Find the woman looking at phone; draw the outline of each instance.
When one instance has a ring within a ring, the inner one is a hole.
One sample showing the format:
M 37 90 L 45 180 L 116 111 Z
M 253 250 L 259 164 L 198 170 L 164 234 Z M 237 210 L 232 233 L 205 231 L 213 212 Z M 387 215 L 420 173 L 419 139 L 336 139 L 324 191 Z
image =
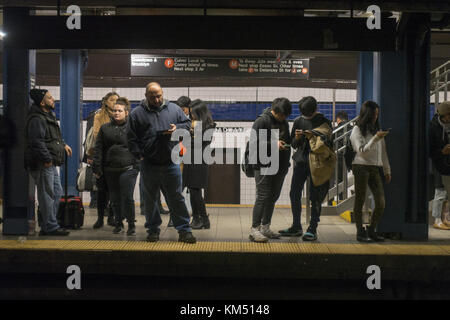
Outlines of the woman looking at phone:
M 350 138 L 353 149 L 356 153 L 355 157 L 352 163 L 352 170 L 354 175 L 355 187 L 355 194 L 354 213 L 357 230 L 357 240 L 361 242 L 384 241 L 384 238 L 377 234 L 375 230 L 380 220 L 385 208 L 385 198 L 382 177 L 379 170 L 382 168 L 386 183 L 391 182 L 391 171 L 384 139 L 390 130 L 381 131 L 378 120 L 379 114 L 379 107 L 374 101 L 365 101 L 362 106 L 359 117 L 352 131 Z M 369 226 L 365 229 L 362 222 L 362 210 L 365 200 L 367 187 L 369 187 L 374 197 L 375 203 L 375 207 L 371 217 Z

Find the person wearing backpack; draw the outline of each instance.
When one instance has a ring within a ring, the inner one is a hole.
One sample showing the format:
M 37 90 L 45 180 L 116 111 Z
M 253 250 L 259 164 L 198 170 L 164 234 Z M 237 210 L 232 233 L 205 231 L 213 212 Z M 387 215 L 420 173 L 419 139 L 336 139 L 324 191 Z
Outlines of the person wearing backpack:
M 431 121 L 429 137 L 430 149 L 430 155 L 434 169 L 440 174 L 445 191 L 448 196 L 450 193 L 450 101 L 445 101 L 437 106 L 437 112 Z M 442 213 L 441 210 L 433 210 L 433 216 L 435 219 L 433 226 L 435 228 L 445 230 L 449 230 L 450 224 L 446 217 L 442 217 Z
M 57 214 L 61 197 L 63 192 L 57 166 L 61 166 L 65 160 L 65 152 L 68 156 L 72 156 L 72 149 L 64 142 L 57 119 L 53 111 L 55 107 L 54 99 L 48 90 L 44 89 L 30 89 L 30 95 L 34 103 L 31 107 L 27 116 L 25 131 L 25 168 L 29 171 L 35 182 L 37 188 L 38 202 L 42 218 L 41 229 L 39 235 L 58 236 L 66 236 L 70 233 L 58 225 L 57 218 Z
M 321 113 L 317 112 L 317 102 L 315 98 L 311 96 L 303 97 L 299 102 L 299 107 L 301 115 L 295 119 L 293 125 L 291 133 L 292 147 L 296 150 L 293 156 L 294 164 L 294 169 L 291 183 L 290 196 L 293 221 L 290 228 L 279 231 L 282 236 L 303 236 L 303 241 L 313 241 L 317 239 L 317 229 L 320 219 L 321 207 L 329 188 L 329 181 L 332 167 L 327 166 L 327 176 L 315 184 L 313 171 L 316 171 L 310 160 L 311 145 L 317 141 L 316 134 L 312 131 L 320 129 L 323 142 L 328 146 L 327 152 L 331 155 L 332 151 L 330 148 L 332 144 L 331 130 L 332 126 L 330 121 Z M 311 221 L 306 233 L 303 235 L 301 220 L 301 200 L 303 188 L 308 177 L 310 177 L 310 181 Z M 310 142 L 313 138 L 313 143 Z
M 355 191 L 355 201 L 353 210 L 357 231 L 357 242 L 385 241 L 383 237 L 376 233 L 376 229 L 377 225 L 380 220 L 385 208 L 385 197 L 382 177 L 379 170 L 382 168 L 386 183 L 391 182 L 391 171 L 386 149 L 385 138 L 389 131 L 380 130 L 379 121 L 379 108 L 378 104 L 372 101 L 366 101 L 362 104 L 360 113 L 355 125 L 350 136 L 351 146 L 356 153 L 352 163 L 352 170 L 354 175 Z M 366 197 L 367 186 L 369 187 L 373 195 L 375 203 L 375 207 L 372 213 L 370 223 L 368 227 L 364 229 L 362 219 L 362 210 Z
M 119 96 L 116 92 L 108 92 L 102 100 L 102 107 L 95 113 L 92 129 L 93 141 L 95 141 L 102 125 L 110 122 L 113 115 L 113 108 Z M 96 179 L 97 191 L 97 210 L 98 218 L 93 226 L 94 230 L 103 227 L 105 211 L 108 205 L 109 196 L 105 179 L 101 175 L 100 179 Z M 87 164 L 92 164 L 95 152 L 95 143 L 93 143 L 91 147 L 86 152 L 88 157 Z M 108 225 L 115 226 L 113 214 L 109 213 L 107 221 Z
M 252 225 L 249 237 L 251 241 L 258 242 L 266 242 L 270 239 L 276 239 L 280 238 L 280 234 L 273 232 L 270 228 L 271 221 L 276 201 L 278 200 L 286 174 L 290 165 L 290 145 L 291 139 L 289 133 L 289 126 L 287 120 L 292 111 L 292 106 L 290 102 L 287 98 L 276 98 L 272 103 L 271 108 L 266 108 L 260 116 L 254 122 L 252 128 L 256 133 L 256 135 L 250 135 L 249 146 L 257 146 L 257 148 L 250 148 L 250 154 L 257 153 L 256 160 L 256 164 L 253 164 L 254 176 L 256 184 L 256 200 L 253 210 Z M 264 164 L 260 157 L 259 148 L 265 144 L 267 145 L 266 151 L 270 152 L 272 140 L 271 133 L 272 129 L 279 129 L 278 145 L 279 155 L 279 165 L 276 174 L 269 175 L 264 173 L 264 167 L 270 167 L 273 163 Z M 264 141 L 260 130 L 267 130 L 267 135 Z

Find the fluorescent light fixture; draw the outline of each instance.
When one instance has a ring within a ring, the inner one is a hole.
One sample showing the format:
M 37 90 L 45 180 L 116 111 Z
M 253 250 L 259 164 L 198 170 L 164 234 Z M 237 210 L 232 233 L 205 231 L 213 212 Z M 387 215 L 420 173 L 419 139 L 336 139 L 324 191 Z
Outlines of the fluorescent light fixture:
M 2 31 L 0 31 L 0 39 L 3 39 L 6 35 L 7 34 Z

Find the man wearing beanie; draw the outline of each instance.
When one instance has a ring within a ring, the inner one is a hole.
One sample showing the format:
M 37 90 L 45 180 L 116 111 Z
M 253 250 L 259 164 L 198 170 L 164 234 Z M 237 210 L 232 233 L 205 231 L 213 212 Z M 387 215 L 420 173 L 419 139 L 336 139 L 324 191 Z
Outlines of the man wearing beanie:
M 25 132 L 26 139 L 25 158 L 25 166 L 33 178 L 37 187 L 38 201 L 42 219 L 40 235 L 47 235 L 64 236 L 70 233 L 59 226 L 56 217 L 59 205 L 59 200 L 63 193 L 60 178 L 56 167 L 63 165 L 65 157 L 64 153 L 71 157 L 72 152 L 71 148 L 64 143 L 56 117 L 53 111 L 55 107 L 53 98 L 49 91 L 44 89 L 33 89 L 29 91 L 33 103 L 27 116 Z
M 312 180 L 309 160 L 310 146 L 309 140 L 313 137 L 312 130 L 322 127 L 328 134 L 327 143 L 331 143 L 332 124 L 322 113 L 317 112 L 317 101 L 313 96 L 303 97 L 299 102 L 299 107 L 301 115 L 295 119 L 293 125 L 291 133 L 292 148 L 296 149 L 293 155 L 294 168 L 292 177 L 290 195 L 292 215 L 293 219 L 292 226 L 287 229 L 279 231 L 282 236 L 288 236 L 293 237 L 298 236 L 302 236 L 303 232 L 301 224 L 301 202 L 302 192 L 306 181 L 310 176 L 311 186 L 310 190 L 311 212 L 311 220 L 308 228 L 302 238 L 305 241 L 313 241 L 317 239 L 317 229 L 320 219 L 321 207 L 329 188 L 329 180 L 316 187 Z
M 435 191 L 435 198 L 433 202 L 433 216 L 435 219 L 433 227 L 437 229 L 446 230 L 450 230 L 450 224 L 449 217 L 442 217 L 442 207 L 445 197 L 445 192 L 448 196 L 450 193 L 450 101 L 446 101 L 438 105 L 437 112 L 431 121 L 429 139 L 430 137 L 430 157 L 431 157 L 435 173 L 437 182 L 437 186 L 439 186 L 439 174 L 445 191 L 437 187 Z

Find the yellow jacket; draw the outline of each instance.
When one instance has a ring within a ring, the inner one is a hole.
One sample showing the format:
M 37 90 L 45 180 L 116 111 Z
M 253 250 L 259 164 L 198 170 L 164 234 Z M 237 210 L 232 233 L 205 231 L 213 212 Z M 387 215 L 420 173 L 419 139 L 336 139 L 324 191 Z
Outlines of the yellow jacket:
M 333 175 L 337 159 L 336 154 L 326 145 L 321 137 L 330 140 L 332 135 L 332 130 L 325 122 L 322 125 L 312 130 L 314 134 L 315 133 L 309 141 L 310 146 L 309 161 L 311 176 L 314 185 L 319 186 L 327 182 Z

